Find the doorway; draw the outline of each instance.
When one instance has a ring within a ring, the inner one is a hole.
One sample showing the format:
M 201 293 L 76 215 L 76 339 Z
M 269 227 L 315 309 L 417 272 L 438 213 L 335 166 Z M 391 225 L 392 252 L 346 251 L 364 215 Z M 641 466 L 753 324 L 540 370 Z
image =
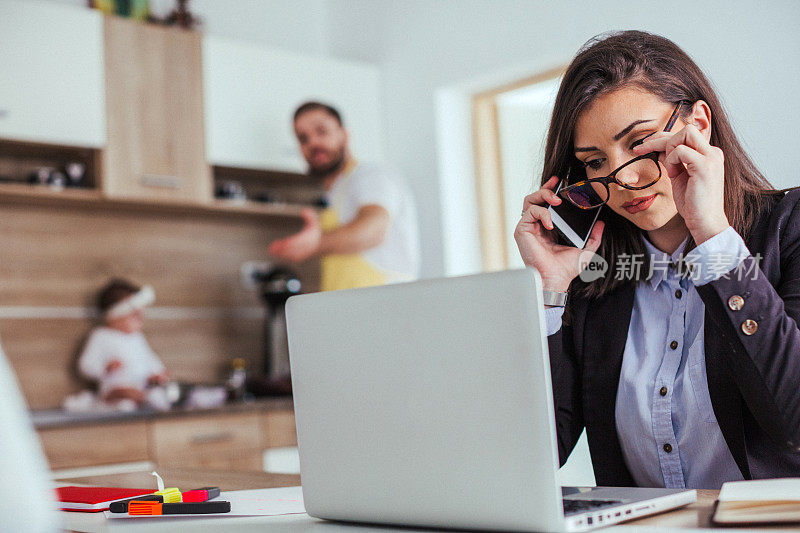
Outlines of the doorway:
M 544 158 L 544 146 L 555 99 L 565 68 L 560 67 L 474 95 L 472 99 L 475 173 L 482 268 L 485 272 L 524 267 L 519 255 L 512 235 L 519 218 L 524 196 L 539 188 L 539 180 Z

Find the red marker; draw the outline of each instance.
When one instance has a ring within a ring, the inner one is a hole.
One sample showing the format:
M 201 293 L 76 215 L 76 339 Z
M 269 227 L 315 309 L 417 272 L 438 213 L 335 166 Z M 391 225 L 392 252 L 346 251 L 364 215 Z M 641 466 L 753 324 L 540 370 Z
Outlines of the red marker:
M 182 502 L 204 502 L 220 496 L 220 491 L 219 487 L 204 487 L 204 488 L 187 491 L 182 493 Z

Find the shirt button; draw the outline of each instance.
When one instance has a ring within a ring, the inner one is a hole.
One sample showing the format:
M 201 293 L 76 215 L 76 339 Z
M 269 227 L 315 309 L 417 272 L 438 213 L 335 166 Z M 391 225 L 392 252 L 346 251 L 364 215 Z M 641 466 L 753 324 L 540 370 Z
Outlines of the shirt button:
M 739 295 L 732 295 L 728 300 L 728 306 L 731 310 L 736 311 L 741 310 L 744 304 L 744 299 Z
M 675 292 L 675 297 L 679 299 L 682 297 L 682 291 L 679 289 L 678 288 Z
M 671 453 L 672 449 L 672 447 L 669 443 L 665 443 L 663 446 L 664 451 L 667 453 Z
M 677 349 L 678 345 L 678 342 L 673 340 L 670 344 L 669 347 L 673 350 Z M 742 325 L 743 329 L 744 329 L 744 324 Z
M 751 319 L 747 319 L 741 324 L 741 328 L 745 335 L 749 336 L 754 334 L 757 330 L 758 326 L 757 322 Z
M 665 396 L 667 395 L 668 391 L 667 387 L 661 387 L 661 388 L 659 392 L 661 396 Z

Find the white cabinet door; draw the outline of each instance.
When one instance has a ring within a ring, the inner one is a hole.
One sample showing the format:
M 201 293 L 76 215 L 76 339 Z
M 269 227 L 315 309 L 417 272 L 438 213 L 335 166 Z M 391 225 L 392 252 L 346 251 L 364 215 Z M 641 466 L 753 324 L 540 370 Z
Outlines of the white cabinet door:
M 93 147 L 102 147 L 105 143 L 105 114 L 102 15 L 97 11 L 88 9 L 42 2 L 10 0 L 0 0 L 0 137 L 20 140 Z
M 298 105 L 308 100 L 320 100 L 339 109 L 350 135 L 352 153 L 361 160 L 378 161 L 382 159 L 382 131 L 380 125 L 380 81 L 377 67 L 350 62 L 308 56 L 207 36 L 204 40 L 204 94 L 206 114 L 207 157 L 212 165 L 270 169 L 304 173 L 306 165 L 300 154 L 292 129 L 292 115 Z

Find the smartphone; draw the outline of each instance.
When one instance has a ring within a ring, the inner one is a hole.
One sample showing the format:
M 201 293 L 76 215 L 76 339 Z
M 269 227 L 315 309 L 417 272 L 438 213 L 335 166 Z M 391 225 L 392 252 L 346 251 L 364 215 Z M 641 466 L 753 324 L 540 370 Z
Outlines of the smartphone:
M 583 249 L 598 218 L 603 206 L 593 209 L 588 210 L 579 208 L 566 199 L 561 196 L 562 202 L 557 206 L 549 206 L 548 211 L 549 209 L 554 227 L 574 246 Z M 568 179 L 561 179 L 554 192 L 558 193 L 562 187 L 566 185 Z

